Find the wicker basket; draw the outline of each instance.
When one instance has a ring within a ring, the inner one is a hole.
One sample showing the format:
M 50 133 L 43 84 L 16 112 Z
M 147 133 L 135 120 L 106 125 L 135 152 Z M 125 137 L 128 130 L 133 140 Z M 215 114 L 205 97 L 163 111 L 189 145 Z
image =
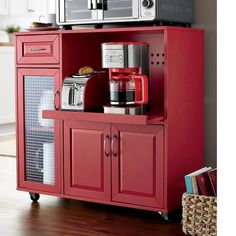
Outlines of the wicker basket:
M 215 197 L 211 197 L 200 195 L 192 195 L 185 193 L 182 198 L 183 214 L 183 231 L 186 235 L 201 236 L 215 236 L 217 231 L 217 198 Z

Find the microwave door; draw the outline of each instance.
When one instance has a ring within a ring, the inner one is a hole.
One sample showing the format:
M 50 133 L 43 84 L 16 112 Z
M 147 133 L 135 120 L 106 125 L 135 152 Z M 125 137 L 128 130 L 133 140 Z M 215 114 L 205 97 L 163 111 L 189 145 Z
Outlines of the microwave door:
M 103 16 L 105 20 L 110 20 L 114 21 L 115 19 L 119 20 L 123 18 L 125 21 L 129 19 L 137 19 L 138 17 L 138 9 L 139 1 L 137 0 L 103 0 L 104 4 L 104 9 Z
M 64 16 L 60 17 L 60 22 L 66 22 L 70 23 L 77 22 L 82 21 L 80 22 L 86 21 L 97 20 L 97 10 L 95 10 L 95 6 L 93 6 L 94 0 L 60 0 L 60 12 L 62 12 L 62 8 L 64 7 Z

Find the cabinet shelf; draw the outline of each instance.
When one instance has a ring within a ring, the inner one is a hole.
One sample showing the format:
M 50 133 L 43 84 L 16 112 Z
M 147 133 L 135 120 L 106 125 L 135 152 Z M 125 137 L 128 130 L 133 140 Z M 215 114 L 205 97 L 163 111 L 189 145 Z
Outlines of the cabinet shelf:
M 99 113 L 85 112 L 63 111 L 45 110 L 44 110 L 42 114 L 44 119 L 66 120 L 84 121 L 99 122 L 127 124 L 143 125 L 152 124 L 160 124 L 160 125 L 164 124 L 164 118 L 165 117 L 156 115 L 157 116 L 143 115 L 134 115 L 112 114 Z

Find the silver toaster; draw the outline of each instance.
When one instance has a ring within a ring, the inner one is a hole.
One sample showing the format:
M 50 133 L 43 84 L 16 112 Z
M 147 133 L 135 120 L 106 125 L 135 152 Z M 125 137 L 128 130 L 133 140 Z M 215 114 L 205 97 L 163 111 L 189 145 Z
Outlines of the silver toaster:
M 62 88 L 61 105 L 61 110 L 87 111 L 95 111 L 102 110 L 104 105 L 108 104 L 108 77 L 106 73 L 102 72 L 98 72 L 92 74 L 81 76 L 74 75 L 66 78 L 64 80 Z

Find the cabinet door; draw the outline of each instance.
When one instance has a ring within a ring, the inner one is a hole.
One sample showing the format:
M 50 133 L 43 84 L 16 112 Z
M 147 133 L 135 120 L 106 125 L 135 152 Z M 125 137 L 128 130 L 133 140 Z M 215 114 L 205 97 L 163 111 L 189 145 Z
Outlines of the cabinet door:
M 15 16 L 21 15 L 25 15 L 27 12 L 27 0 L 10 0 L 10 15 Z
M 53 14 L 51 13 L 56 13 L 56 1 L 58 0 L 48 0 L 47 3 L 48 1 L 47 5 L 48 3 L 48 13 Z
M 10 15 L 15 16 L 20 15 L 29 15 L 29 16 L 33 14 L 34 15 L 47 14 L 48 12 L 48 4 L 47 0 L 39 0 L 41 1 L 35 0 L 10 0 Z
M 53 1 L 51 0 L 27 0 L 27 12 L 30 13 L 43 14 L 47 14 L 48 12 L 48 1 Z
M 58 69 L 18 69 L 17 88 L 17 111 L 18 125 L 17 129 L 18 153 L 18 187 L 38 191 L 42 190 L 43 191 L 60 193 L 60 149 L 61 125 L 60 121 L 42 119 L 42 110 L 54 110 L 59 108 L 59 71 Z
M 112 126 L 112 201 L 135 204 L 152 207 L 156 207 L 160 208 L 163 207 L 163 126 L 144 126 L 122 125 Z
M 111 200 L 110 177 L 110 165 L 111 161 L 110 154 L 110 124 L 89 123 L 76 121 L 64 121 L 64 161 L 65 171 L 64 169 L 65 177 L 65 194 L 103 200 Z
M 8 15 L 9 13 L 9 0 L 0 0 L 0 15 Z

